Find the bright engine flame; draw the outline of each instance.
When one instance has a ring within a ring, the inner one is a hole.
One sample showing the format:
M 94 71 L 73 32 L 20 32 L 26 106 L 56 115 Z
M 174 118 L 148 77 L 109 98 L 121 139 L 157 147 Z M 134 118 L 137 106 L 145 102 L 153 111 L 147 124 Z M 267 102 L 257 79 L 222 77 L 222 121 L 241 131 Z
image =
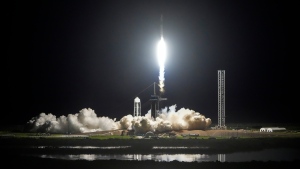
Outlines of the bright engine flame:
M 164 79 L 165 81 L 164 74 L 164 66 L 166 58 L 166 45 L 164 41 L 164 39 L 162 36 L 161 39 L 158 44 L 157 52 L 157 56 L 160 68 L 159 77 L 159 82 L 160 92 L 163 92 L 164 90 Z

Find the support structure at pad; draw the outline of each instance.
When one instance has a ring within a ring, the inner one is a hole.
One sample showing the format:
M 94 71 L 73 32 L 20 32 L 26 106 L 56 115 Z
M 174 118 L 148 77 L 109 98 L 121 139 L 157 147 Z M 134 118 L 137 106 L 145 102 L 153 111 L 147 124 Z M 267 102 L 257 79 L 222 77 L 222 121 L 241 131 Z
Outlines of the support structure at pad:
M 152 97 L 150 98 L 151 104 L 151 117 L 155 120 L 158 115 L 160 112 L 160 107 L 159 105 L 160 101 L 167 100 L 167 98 L 162 98 L 158 95 L 156 95 L 155 89 L 155 85 L 156 85 L 154 81 L 154 94 L 150 96 Z
M 217 128 L 220 129 L 226 129 L 225 120 L 225 70 L 218 70 L 218 123 Z
M 140 116 L 141 116 L 141 102 L 139 98 L 137 96 L 134 100 L 134 112 L 133 117 Z

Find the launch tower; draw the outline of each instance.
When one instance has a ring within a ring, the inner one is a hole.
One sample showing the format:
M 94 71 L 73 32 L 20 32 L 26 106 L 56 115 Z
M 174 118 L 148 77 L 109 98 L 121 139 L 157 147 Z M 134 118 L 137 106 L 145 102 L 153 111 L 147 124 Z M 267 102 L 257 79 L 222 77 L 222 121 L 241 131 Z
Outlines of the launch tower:
M 225 70 L 218 70 L 218 124 L 217 128 L 222 129 L 226 129 L 225 122 Z
M 167 100 L 167 98 L 162 98 L 158 95 L 156 95 L 155 89 L 155 85 L 156 85 L 154 81 L 154 94 L 150 96 L 152 97 L 150 98 L 151 104 L 151 117 L 155 118 L 154 119 L 154 121 L 160 112 L 159 102 L 165 100 Z

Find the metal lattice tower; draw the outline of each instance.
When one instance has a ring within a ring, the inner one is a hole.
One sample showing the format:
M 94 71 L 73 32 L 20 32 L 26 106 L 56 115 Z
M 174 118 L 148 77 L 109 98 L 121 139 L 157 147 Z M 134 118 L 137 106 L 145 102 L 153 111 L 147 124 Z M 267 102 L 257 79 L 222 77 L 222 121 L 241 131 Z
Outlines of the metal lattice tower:
M 162 98 L 158 95 L 156 95 L 155 88 L 156 83 L 154 81 L 154 95 L 151 95 L 150 102 L 151 100 L 151 117 L 155 120 L 159 113 L 160 113 L 160 109 L 159 102 L 162 101 L 167 100 L 167 98 Z
M 225 122 L 225 70 L 218 70 L 218 126 L 216 127 L 226 129 Z
M 134 112 L 133 116 L 135 117 L 136 116 L 141 116 L 141 102 L 139 98 L 137 96 L 134 100 Z

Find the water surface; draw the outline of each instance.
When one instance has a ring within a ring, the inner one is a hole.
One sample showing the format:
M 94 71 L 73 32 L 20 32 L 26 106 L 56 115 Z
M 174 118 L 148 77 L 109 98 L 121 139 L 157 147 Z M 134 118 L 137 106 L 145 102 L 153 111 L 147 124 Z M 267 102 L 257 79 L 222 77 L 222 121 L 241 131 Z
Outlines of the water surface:
M 144 161 L 148 160 L 169 162 L 173 161 L 188 162 L 202 162 L 206 161 L 237 162 L 262 161 L 292 161 L 296 159 L 300 159 L 300 152 L 297 150 L 286 148 L 279 148 L 277 149 L 269 149 L 258 151 L 244 152 L 240 152 L 224 154 L 170 154 L 162 153 L 142 154 L 81 154 L 43 154 L 33 155 L 42 158 L 47 158 L 69 160 L 86 160 L 90 161 L 97 160 L 112 160 L 110 159 L 119 160 L 129 160 Z M 108 147 L 66 147 L 59 147 L 64 148 L 78 149 L 82 148 L 87 149 L 125 149 L 130 148 L 130 146 Z M 153 147 L 153 149 L 188 149 L 192 147 Z M 193 147 L 193 149 L 202 149 L 205 147 Z M 40 148 L 46 148 L 44 147 L 37 147 Z

